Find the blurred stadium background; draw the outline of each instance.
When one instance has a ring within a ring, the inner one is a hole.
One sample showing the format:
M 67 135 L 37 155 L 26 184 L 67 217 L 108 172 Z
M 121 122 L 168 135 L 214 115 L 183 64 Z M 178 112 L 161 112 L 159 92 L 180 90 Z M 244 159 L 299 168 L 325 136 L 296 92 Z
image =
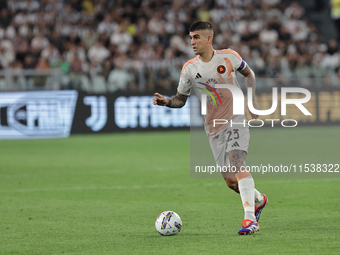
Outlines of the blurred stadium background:
M 306 117 L 295 107 L 288 109 L 289 117 L 299 121 L 298 129 L 254 129 L 247 162 L 254 164 L 268 163 L 272 164 L 339 163 L 338 156 L 340 113 L 340 0 L 253 0 L 172 1 L 168 0 L 22 0 L 0 0 L 0 248 L 0 254 L 219 254 L 234 253 L 245 247 L 255 254 L 339 254 L 338 229 L 333 225 L 339 217 L 338 204 L 339 184 L 336 178 L 304 179 L 256 179 L 256 187 L 268 195 L 271 202 L 261 218 L 261 232 L 253 238 L 240 238 L 236 233 L 243 216 L 238 194 L 229 191 L 222 180 L 190 178 L 190 119 L 193 115 L 188 105 L 180 109 L 152 106 L 152 94 L 157 91 L 169 96 L 175 94 L 182 65 L 193 56 L 187 29 L 195 20 L 209 20 L 215 28 L 214 48 L 231 48 L 239 52 L 256 73 L 259 104 L 267 110 L 271 104 L 271 87 L 303 86 L 312 92 L 312 99 L 305 106 L 314 116 Z M 174 210 L 183 218 L 183 231 L 177 236 L 169 239 L 159 236 L 154 228 L 154 221 L 159 213 L 167 209 Z M 279 111 L 267 118 L 280 119 Z M 29 139 L 69 137 L 68 139 Z M 129 132 L 125 131 L 161 131 L 157 132 Z M 199 103 L 192 98 L 189 104 Z M 91 133 L 107 133 L 99 135 L 87 135 Z
M 215 36 L 214 45 L 216 49 L 231 48 L 239 52 L 255 71 L 258 77 L 275 78 L 325 78 L 325 86 L 339 86 L 340 73 L 339 69 L 340 55 L 338 46 L 340 11 L 336 4 L 333 8 L 329 5 L 338 1 L 316 0 L 285 1 L 275 0 L 258 0 L 172 1 L 132 0 L 128 1 L 54 0 L 1 1 L 0 28 L 1 47 L 0 72 L 0 91 L 67 89 L 73 89 L 93 93 L 120 92 L 151 92 L 173 93 L 183 64 L 194 56 L 188 36 L 188 28 L 194 20 L 209 20 L 215 28 Z

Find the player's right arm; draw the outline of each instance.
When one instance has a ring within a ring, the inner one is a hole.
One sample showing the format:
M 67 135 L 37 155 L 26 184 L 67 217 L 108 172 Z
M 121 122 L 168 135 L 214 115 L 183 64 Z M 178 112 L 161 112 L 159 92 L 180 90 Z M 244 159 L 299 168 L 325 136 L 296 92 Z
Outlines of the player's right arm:
M 181 93 L 177 92 L 176 96 L 175 96 L 171 98 L 167 98 L 162 95 L 158 93 L 156 93 L 154 94 L 153 103 L 155 105 L 166 106 L 170 108 L 180 108 L 184 106 L 187 100 L 188 96 L 180 94 Z

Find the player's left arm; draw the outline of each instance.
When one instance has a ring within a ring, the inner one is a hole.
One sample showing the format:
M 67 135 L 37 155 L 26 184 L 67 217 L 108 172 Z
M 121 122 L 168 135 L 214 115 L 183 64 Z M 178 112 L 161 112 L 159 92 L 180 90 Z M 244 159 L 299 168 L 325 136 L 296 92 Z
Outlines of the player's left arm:
M 238 70 L 245 78 L 245 84 L 247 88 L 252 88 L 252 101 L 254 108 L 260 110 L 260 108 L 256 101 L 255 94 L 256 84 L 255 75 L 252 69 L 247 65 L 246 66 L 244 69 L 240 70 Z M 252 118 L 257 119 L 258 117 L 259 116 L 249 111 L 252 117 Z

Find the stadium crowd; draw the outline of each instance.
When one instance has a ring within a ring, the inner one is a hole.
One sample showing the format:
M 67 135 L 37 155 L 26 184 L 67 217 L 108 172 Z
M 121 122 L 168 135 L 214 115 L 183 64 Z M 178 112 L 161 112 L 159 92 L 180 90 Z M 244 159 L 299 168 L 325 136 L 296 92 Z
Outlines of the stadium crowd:
M 145 91 L 173 92 L 179 78 L 182 66 L 186 61 L 194 57 L 188 34 L 189 25 L 195 20 L 209 20 L 215 28 L 214 49 L 231 48 L 239 52 L 259 77 L 274 78 L 321 78 L 325 80 L 323 86 L 340 86 L 340 52 L 336 38 L 324 43 L 316 27 L 307 20 L 303 9 L 298 2 L 274 0 L 173 0 L 118 0 L 114 1 L 104 0 L 7 0 L 0 0 L 0 69 L 9 70 L 60 70 L 62 89 L 73 88 L 92 92 Z

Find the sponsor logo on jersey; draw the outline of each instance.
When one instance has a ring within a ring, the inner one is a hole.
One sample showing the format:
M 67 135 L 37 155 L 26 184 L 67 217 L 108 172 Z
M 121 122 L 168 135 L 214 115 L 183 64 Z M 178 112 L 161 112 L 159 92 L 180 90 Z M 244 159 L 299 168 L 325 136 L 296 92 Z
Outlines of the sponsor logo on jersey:
M 222 101 L 219 95 L 215 89 L 211 86 L 210 87 L 209 82 L 210 84 L 212 79 L 210 79 L 205 83 L 201 82 L 197 82 L 197 83 L 205 86 L 206 88 L 207 89 L 198 87 L 197 88 L 202 90 L 206 92 L 210 97 L 213 101 L 215 105 L 217 105 L 216 101 L 214 97 L 211 92 L 213 92 L 215 94 L 221 105 L 223 105 L 222 102 Z M 214 83 L 216 82 L 214 79 Z

